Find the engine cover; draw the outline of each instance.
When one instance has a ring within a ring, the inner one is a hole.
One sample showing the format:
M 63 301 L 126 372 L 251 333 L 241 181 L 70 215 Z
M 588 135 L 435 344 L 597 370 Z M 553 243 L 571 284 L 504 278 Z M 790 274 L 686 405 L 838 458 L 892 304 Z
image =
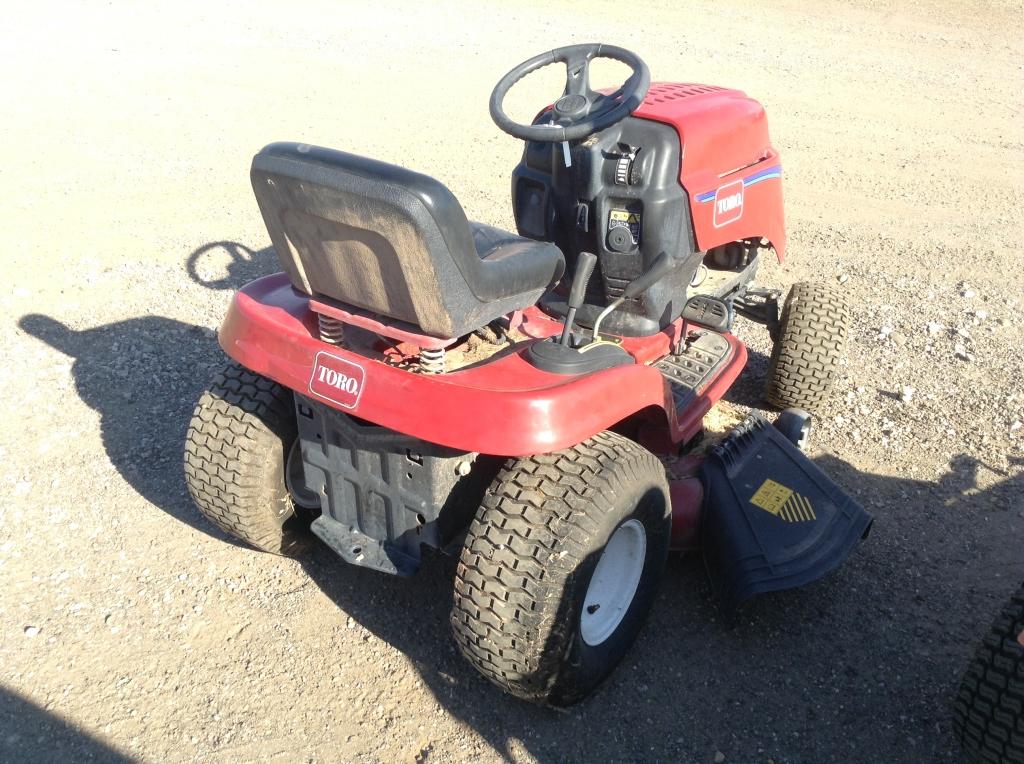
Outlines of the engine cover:
M 713 86 L 654 82 L 641 106 L 627 119 L 570 147 L 570 166 L 566 166 L 562 144 L 528 142 L 512 180 L 513 209 L 520 235 L 553 242 L 562 249 L 572 273 L 579 251 L 591 251 L 599 257 L 598 270 L 577 317 L 581 324 L 589 327 L 599 310 L 620 295 L 626 283 L 640 274 L 661 251 L 694 254 L 688 264 L 612 314 L 605 325 L 610 332 L 632 337 L 657 332 L 682 311 L 690 281 L 705 252 L 735 242 L 769 242 L 781 260 L 785 247 L 780 158 L 770 143 L 765 108 L 740 91 Z M 550 295 L 541 303 L 550 313 L 565 314 L 564 302 Z M 536 121 L 548 120 L 547 110 Z

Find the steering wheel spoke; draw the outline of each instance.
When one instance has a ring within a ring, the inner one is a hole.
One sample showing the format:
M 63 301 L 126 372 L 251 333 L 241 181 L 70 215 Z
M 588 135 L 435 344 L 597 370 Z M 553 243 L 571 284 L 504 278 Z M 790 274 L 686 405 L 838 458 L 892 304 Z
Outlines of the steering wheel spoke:
M 579 95 L 587 98 L 588 102 L 595 100 L 596 94 L 591 90 L 589 80 L 589 65 L 592 58 L 585 53 L 575 53 L 566 58 L 565 62 L 566 70 L 566 84 L 563 95 Z
M 562 47 L 529 59 L 513 69 L 501 79 L 490 96 L 490 111 L 492 118 L 501 129 L 516 137 L 529 141 L 550 142 L 563 142 L 579 140 L 591 134 L 607 128 L 625 118 L 639 106 L 649 89 L 650 75 L 646 65 L 635 53 L 613 46 L 594 43 Z M 538 69 L 556 62 L 563 63 L 566 68 L 566 85 L 561 97 L 555 101 L 550 116 L 555 124 L 527 125 L 513 121 L 502 110 L 503 101 L 508 92 L 519 80 Z M 614 93 L 607 95 L 593 91 L 590 84 L 589 62 L 596 58 L 610 58 L 626 64 L 632 71 L 628 79 Z

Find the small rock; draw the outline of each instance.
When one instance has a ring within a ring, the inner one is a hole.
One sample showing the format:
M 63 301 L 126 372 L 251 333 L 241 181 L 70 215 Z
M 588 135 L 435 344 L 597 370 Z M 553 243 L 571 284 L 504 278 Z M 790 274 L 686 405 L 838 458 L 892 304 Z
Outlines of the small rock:
M 884 326 L 879 329 L 877 339 L 884 340 L 888 338 L 893 331 L 893 327 L 889 326 Z
M 899 332 L 893 331 L 889 336 L 890 341 L 897 345 L 905 345 L 907 340 L 906 336 Z
M 347 628 L 350 629 L 354 629 L 355 627 L 355 622 L 353 618 L 352 617 L 348 617 L 346 624 Z
M 927 333 L 932 336 L 935 336 L 941 333 L 945 329 L 944 325 L 938 322 L 929 322 L 926 327 Z
M 974 313 L 975 318 L 979 321 L 985 321 L 988 317 L 988 312 L 984 310 L 976 310 Z
M 960 337 L 965 339 L 969 339 L 971 335 L 969 331 L 965 327 L 961 327 L 956 330 L 956 335 Z
M 41 630 L 37 627 L 32 625 L 24 626 L 24 635 L 27 637 L 32 638 L 38 635 Z
M 1015 420 L 1010 426 L 1009 430 L 1011 433 L 1019 431 L 1024 425 L 1020 420 Z
M 725 762 L 726 758 L 725 754 L 719 750 L 715 750 L 713 761 L 714 760 L 715 764 L 722 764 Z
M 849 276 L 845 274 L 843 274 L 838 277 L 838 281 L 840 284 L 844 284 L 849 280 Z
M 954 353 L 955 357 L 968 362 L 972 362 L 974 359 L 972 354 L 968 353 L 964 345 L 957 343 L 954 348 Z
M 901 401 L 905 403 L 909 403 L 913 399 L 916 389 L 912 387 L 904 385 L 901 389 Z

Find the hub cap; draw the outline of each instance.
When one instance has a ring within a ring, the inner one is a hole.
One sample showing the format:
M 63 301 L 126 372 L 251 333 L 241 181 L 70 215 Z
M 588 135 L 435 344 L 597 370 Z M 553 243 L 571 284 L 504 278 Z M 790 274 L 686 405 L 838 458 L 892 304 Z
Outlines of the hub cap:
M 614 633 L 631 605 L 643 571 L 646 553 L 646 533 L 643 524 L 632 518 L 614 532 L 601 555 L 588 587 L 581 616 L 581 634 L 585 643 L 591 646 L 600 645 Z

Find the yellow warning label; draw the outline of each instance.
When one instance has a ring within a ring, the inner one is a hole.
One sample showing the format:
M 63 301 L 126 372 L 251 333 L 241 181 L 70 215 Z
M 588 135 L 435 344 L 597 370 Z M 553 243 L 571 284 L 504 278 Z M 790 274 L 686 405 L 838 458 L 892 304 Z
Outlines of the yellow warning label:
M 639 224 L 640 220 L 640 214 L 633 212 L 629 212 L 625 210 L 618 210 L 612 209 L 609 216 L 610 221 L 625 223 L 629 225 Z
M 787 522 L 796 522 L 811 521 L 816 519 L 813 507 L 808 499 L 789 488 L 771 479 L 766 479 L 750 499 L 752 504 L 774 515 Z

